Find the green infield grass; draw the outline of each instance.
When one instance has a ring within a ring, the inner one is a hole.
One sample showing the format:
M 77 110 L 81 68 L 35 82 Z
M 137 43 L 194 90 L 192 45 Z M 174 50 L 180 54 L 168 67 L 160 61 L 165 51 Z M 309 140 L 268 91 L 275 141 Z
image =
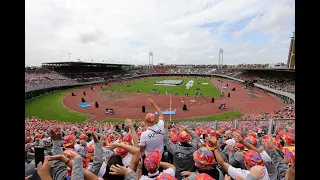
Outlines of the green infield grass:
M 179 93 L 177 94 L 185 96 L 187 92 L 189 97 L 190 96 L 195 96 L 195 94 L 198 90 L 199 95 L 202 92 L 203 96 L 212 97 L 219 97 L 220 95 L 220 91 L 211 83 L 209 78 L 193 78 L 163 77 L 153 77 L 155 78 L 150 78 L 137 80 L 134 82 L 132 82 L 124 84 L 120 84 L 108 87 L 109 88 L 103 88 L 102 91 L 109 91 L 109 92 L 113 90 L 115 92 L 119 91 L 126 92 L 135 92 L 140 91 L 140 93 L 151 93 L 153 89 L 157 91 L 161 94 L 165 94 L 166 92 L 170 94 Z M 180 85 L 174 86 L 169 86 L 153 85 L 157 82 L 163 80 L 183 80 L 183 81 Z M 194 80 L 193 86 L 192 86 L 188 89 L 186 89 L 186 85 L 190 80 Z M 196 89 L 198 88 L 199 90 Z
M 25 117 L 30 117 L 35 116 L 41 119 L 50 120 L 55 120 L 69 122 L 75 123 L 76 122 L 82 122 L 88 119 L 92 116 L 76 112 L 75 112 L 64 107 L 62 103 L 62 99 L 68 94 L 64 93 L 71 90 L 70 89 L 65 91 L 57 92 L 39 97 L 26 102 L 25 105 Z

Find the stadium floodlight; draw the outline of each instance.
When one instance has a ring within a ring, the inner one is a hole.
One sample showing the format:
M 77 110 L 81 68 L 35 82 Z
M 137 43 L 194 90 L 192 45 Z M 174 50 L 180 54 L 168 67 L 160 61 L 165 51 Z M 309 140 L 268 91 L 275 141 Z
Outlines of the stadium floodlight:
M 219 57 L 218 67 L 219 69 L 219 65 L 221 69 L 223 65 L 223 52 L 224 52 L 222 48 L 220 48 L 219 51 Z
M 294 52 L 292 51 L 294 51 L 295 41 L 295 32 L 293 32 L 293 36 L 289 38 L 291 38 L 291 49 L 289 51 L 290 55 L 289 60 L 287 64 L 287 66 L 289 69 L 292 62 L 292 57 L 294 56 Z
M 150 51 L 149 54 L 149 69 L 151 69 L 151 65 L 153 68 L 153 52 Z

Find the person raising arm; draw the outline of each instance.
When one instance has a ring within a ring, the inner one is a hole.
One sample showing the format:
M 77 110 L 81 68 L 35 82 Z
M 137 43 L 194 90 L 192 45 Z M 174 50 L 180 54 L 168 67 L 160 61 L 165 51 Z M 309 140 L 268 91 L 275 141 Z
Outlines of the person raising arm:
M 145 118 L 146 122 L 147 130 L 141 134 L 140 142 L 139 144 L 140 148 L 140 152 L 144 152 L 146 148 L 147 148 L 147 151 L 150 152 L 158 148 L 155 148 L 157 147 L 151 149 L 147 147 L 147 143 L 145 142 L 151 139 L 153 140 L 153 138 L 159 135 L 162 136 L 161 142 L 162 140 L 163 141 L 164 126 L 164 117 L 162 112 L 160 109 L 153 100 L 149 98 L 147 101 L 147 102 L 150 106 L 154 107 L 156 111 L 157 111 L 159 116 L 159 120 L 157 124 L 155 124 L 156 118 L 156 116 L 152 113 L 148 113 Z M 162 152 L 163 152 L 163 149 L 158 149 Z M 162 144 L 160 143 L 163 147 L 163 142 L 162 141 Z

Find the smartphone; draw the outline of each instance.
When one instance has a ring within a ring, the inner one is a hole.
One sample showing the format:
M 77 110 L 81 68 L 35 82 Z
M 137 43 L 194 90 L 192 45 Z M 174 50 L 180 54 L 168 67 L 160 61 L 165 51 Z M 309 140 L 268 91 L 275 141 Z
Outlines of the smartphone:
M 43 163 L 44 161 L 44 148 L 42 147 L 36 147 L 34 148 L 35 152 L 35 167 L 36 165 L 36 168 L 40 161 L 41 162 Z
M 88 138 L 89 139 L 90 139 L 92 135 L 91 134 L 87 134 Z

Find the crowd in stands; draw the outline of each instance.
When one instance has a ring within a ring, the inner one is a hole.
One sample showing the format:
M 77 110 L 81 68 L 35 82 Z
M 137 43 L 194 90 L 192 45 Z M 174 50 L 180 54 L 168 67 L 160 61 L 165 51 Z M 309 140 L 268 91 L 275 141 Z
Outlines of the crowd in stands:
M 99 123 L 76 123 L 42 120 L 35 117 L 25 119 L 25 179 L 60 180 L 69 179 L 73 180 L 92 179 L 116 180 L 120 179 L 131 180 L 214 180 L 255 180 L 259 179 L 268 180 L 295 180 L 295 140 L 293 120 L 283 121 L 280 128 L 276 128 L 275 134 L 265 134 L 260 128 L 265 125 L 264 119 L 277 116 L 284 117 L 288 114 L 294 114 L 295 109 L 294 105 L 289 105 L 280 111 L 263 115 L 249 120 L 246 117 L 240 121 L 240 127 L 237 129 L 232 126 L 232 121 L 220 122 L 217 130 L 212 122 L 204 122 L 205 124 L 193 126 L 194 122 L 176 123 L 168 122 L 164 117 L 160 109 L 151 98 L 146 102 L 158 112 L 158 118 L 152 113 L 146 114 L 145 121 L 135 122 L 129 119 L 125 120 L 124 124 Z M 43 147 L 45 156 L 43 162 L 35 163 L 35 146 Z
M 253 74 L 252 72 L 245 72 L 238 74 L 233 77 L 237 78 L 237 77 L 243 80 L 254 79 L 258 82 L 255 83 L 274 89 L 285 92 L 292 93 L 294 94 L 295 92 L 295 83 L 294 79 L 289 77 L 283 76 L 275 76 L 271 74 L 262 72 Z
M 192 67 L 184 67 L 176 65 L 172 65 L 164 67 L 158 66 L 154 66 L 154 69 L 136 69 L 130 70 L 126 73 L 122 72 L 127 75 L 122 75 L 123 77 L 136 76 L 148 74 L 159 73 L 171 73 L 175 74 L 180 73 L 194 74 L 192 73 L 201 74 L 219 74 L 223 75 L 230 76 L 244 80 L 248 80 L 252 79 L 256 80 L 256 83 L 274 89 L 285 92 L 291 93 L 295 94 L 295 85 L 294 78 L 288 76 L 276 75 L 265 71 L 255 72 L 238 69 L 217 68 L 214 66 L 210 66 L 200 65 Z M 54 85 L 61 85 L 73 83 L 81 81 L 82 82 L 89 82 L 91 81 L 104 80 L 107 76 L 105 71 L 103 77 L 96 77 L 97 73 L 85 73 L 81 75 L 87 78 L 82 78 L 72 79 L 52 71 L 48 73 L 25 73 L 25 90 L 36 88 L 45 88 Z M 112 73 L 107 79 L 112 79 L 112 75 L 116 75 Z
M 25 73 L 25 89 L 26 91 L 31 89 L 38 88 L 45 88 L 50 87 L 54 85 L 62 85 L 76 83 L 77 81 L 61 75 L 53 71 L 52 72 L 46 73 Z

